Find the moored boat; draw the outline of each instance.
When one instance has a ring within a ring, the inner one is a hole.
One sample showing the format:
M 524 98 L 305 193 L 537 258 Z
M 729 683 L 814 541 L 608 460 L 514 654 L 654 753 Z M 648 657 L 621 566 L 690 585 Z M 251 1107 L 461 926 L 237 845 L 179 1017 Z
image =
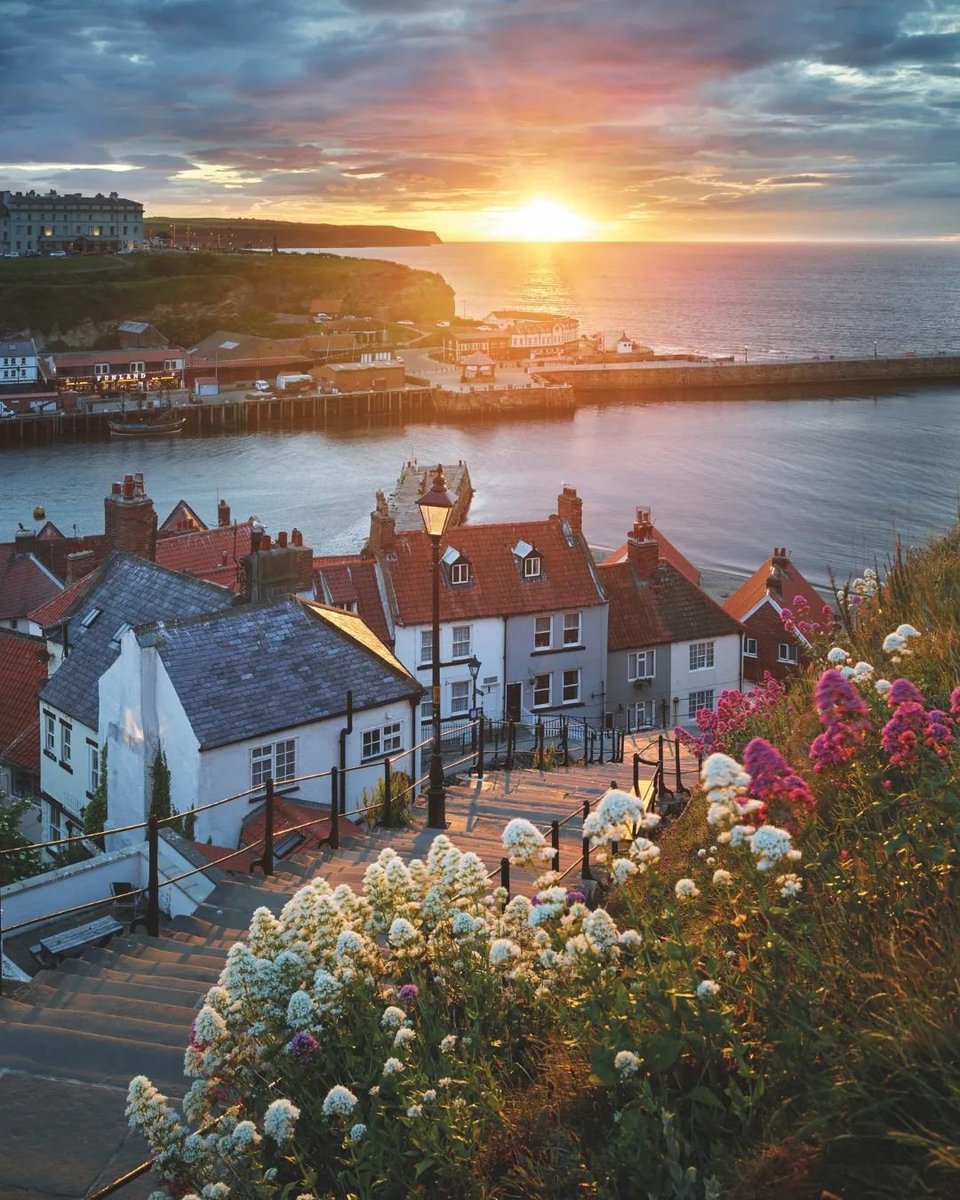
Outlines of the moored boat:
M 118 420 L 108 420 L 107 424 L 111 435 L 121 437 L 140 437 L 165 436 L 182 433 L 186 418 L 171 411 L 155 416 L 138 413 L 135 417 L 122 418 Z

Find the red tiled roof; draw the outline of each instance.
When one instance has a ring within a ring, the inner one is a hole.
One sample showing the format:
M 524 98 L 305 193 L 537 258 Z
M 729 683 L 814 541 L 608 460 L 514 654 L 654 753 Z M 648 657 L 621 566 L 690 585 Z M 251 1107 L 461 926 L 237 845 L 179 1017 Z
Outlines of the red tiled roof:
M 56 596 L 61 590 L 61 585 L 51 578 L 51 574 L 32 553 L 16 553 L 14 548 L 0 559 L 0 619 L 13 619 L 25 617 L 31 610 Z
M 585 542 L 555 516 L 545 521 L 459 526 L 446 533 L 441 548 L 454 547 L 470 563 L 469 582 L 452 586 L 447 569 L 441 564 L 440 613 L 442 621 L 543 612 L 602 604 L 603 598 Z M 432 560 L 429 536 L 423 531 L 397 531 L 395 553 L 378 556 L 393 594 L 392 601 L 397 621 L 405 625 L 428 624 L 432 619 L 431 579 Z M 541 558 L 541 576 L 524 579 L 521 560 L 511 551 L 520 540 L 532 546 Z
M 176 534 L 158 539 L 156 546 L 156 563 L 168 569 L 186 573 L 207 581 L 238 590 L 238 560 L 250 553 L 252 520 L 237 524 Z
M 629 562 L 603 564 L 598 568 L 609 602 L 608 647 L 611 651 L 641 648 L 670 643 L 725 636 L 739 632 L 738 623 L 702 590 L 688 579 L 667 560 L 661 558 L 655 579 L 642 580 Z
M 76 599 L 83 594 L 93 577 L 93 571 L 75 581 L 52 599 L 36 608 L 29 613 L 29 619 L 42 628 L 47 628 L 58 623 L 63 615 Z
M 44 640 L 9 630 L 0 630 L 0 696 L 4 697 L 0 709 L 0 757 L 37 774 L 40 768 L 40 751 L 38 693 L 47 676 L 46 649 Z
M 256 850 L 237 853 L 236 850 L 210 843 L 192 842 L 194 848 L 213 865 L 217 865 L 220 859 L 226 859 L 220 868 L 224 871 L 245 874 L 249 873 L 253 863 L 258 856 Z
M 94 552 L 94 565 L 98 565 L 106 555 L 107 550 L 105 536 L 101 534 L 72 537 L 65 537 L 48 522 L 35 540 L 31 552 L 34 558 L 50 571 L 58 580 L 63 581 L 66 577 L 68 566 L 67 557 L 74 553 L 89 550 Z M 15 548 L 15 542 L 0 543 L 0 562 L 4 562 L 8 553 L 12 553 Z
M 311 822 L 317 822 L 299 831 L 304 839 L 298 848 L 314 848 L 330 834 L 330 817 L 329 806 L 304 805 L 277 795 L 274 802 L 274 840 L 275 846 L 281 839 L 285 830 Z M 240 845 L 250 847 L 256 855 L 262 852 L 266 823 L 265 804 L 244 821 L 240 837 Z M 341 816 L 340 823 L 341 838 L 348 834 L 353 824 L 348 818 Z
M 377 583 L 375 560 L 354 555 L 334 557 L 315 557 L 313 561 L 316 599 L 322 603 L 336 607 L 355 604 L 357 613 L 373 633 L 382 641 L 389 645 L 392 639 Z
M 78 367 L 93 367 L 94 363 L 127 364 L 134 361 L 152 365 L 162 364 L 169 359 L 184 359 L 184 351 L 175 347 L 158 349 L 132 348 L 121 348 L 109 350 L 95 350 L 68 352 L 58 352 L 48 356 L 48 360 L 53 364 L 58 375 Z
M 749 612 L 768 595 L 767 581 L 773 569 L 773 559 L 771 555 L 739 589 L 724 602 L 725 611 L 741 622 Z M 812 616 L 818 617 L 825 603 L 823 599 L 789 559 L 785 559 L 785 565 L 779 567 L 783 574 L 781 595 L 771 597 L 776 603 L 778 609 L 784 607 L 793 608 L 795 597 L 802 596 L 810 607 Z
M 660 551 L 660 556 L 668 562 L 686 578 L 694 584 L 700 584 L 700 571 L 665 536 L 659 529 L 652 525 L 650 535 L 658 544 Z M 627 543 L 625 542 L 603 560 L 603 566 L 625 562 L 627 558 Z

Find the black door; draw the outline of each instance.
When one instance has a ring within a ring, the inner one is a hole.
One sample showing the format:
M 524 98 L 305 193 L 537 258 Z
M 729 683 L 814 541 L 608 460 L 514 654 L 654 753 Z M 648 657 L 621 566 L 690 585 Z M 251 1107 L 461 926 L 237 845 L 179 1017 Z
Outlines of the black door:
M 507 685 L 506 690 L 506 720 L 519 721 L 521 716 L 522 694 L 522 683 L 512 683 Z

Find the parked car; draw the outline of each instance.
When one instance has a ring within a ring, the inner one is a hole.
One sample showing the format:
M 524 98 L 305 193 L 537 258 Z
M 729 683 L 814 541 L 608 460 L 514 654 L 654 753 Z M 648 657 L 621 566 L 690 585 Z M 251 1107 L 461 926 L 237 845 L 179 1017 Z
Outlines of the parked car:
M 0 419 L 11 418 L 15 417 L 17 415 L 15 411 L 11 409 L 0 400 Z
M 254 382 L 254 388 L 257 392 L 266 393 L 271 392 L 272 387 L 268 380 L 259 379 Z

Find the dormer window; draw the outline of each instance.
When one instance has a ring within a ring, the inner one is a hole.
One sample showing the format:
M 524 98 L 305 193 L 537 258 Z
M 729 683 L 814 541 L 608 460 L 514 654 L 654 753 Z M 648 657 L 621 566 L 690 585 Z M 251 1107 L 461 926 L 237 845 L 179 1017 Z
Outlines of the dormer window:
M 456 548 L 449 546 L 441 557 L 448 570 L 449 581 L 453 585 L 467 584 L 470 579 L 470 563 Z
M 81 621 L 80 624 L 83 629 L 89 628 L 96 620 L 100 616 L 102 609 L 95 607 L 88 611 Z
M 123 636 L 131 627 L 129 623 L 123 622 L 115 632 L 110 640 L 110 646 L 113 648 L 119 648 Z
M 522 573 L 524 578 L 539 578 L 542 573 L 542 558 L 532 545 L 520 539 L 513 548 L 512 553 L 522 561 Z

